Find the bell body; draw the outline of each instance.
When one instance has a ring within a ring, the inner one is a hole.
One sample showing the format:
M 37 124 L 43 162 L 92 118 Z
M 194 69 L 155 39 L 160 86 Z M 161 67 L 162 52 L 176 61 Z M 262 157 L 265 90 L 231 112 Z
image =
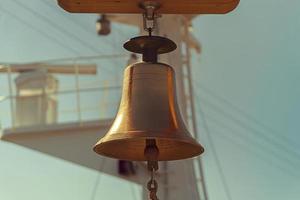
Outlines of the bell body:
M 192 138 L 185 125 L 181 117 L 176 99 L 175 78 L 174 70 L 166 64 L 141 62 L 128 66 L 125 70 L 123 85 L 122 98 L 120 104 L 119 110 L 112 126 L 109 131 L 94 147 L 94 151 L 102 155 L 119 159 L 126 160 L 146 161 L 147 159 L 144 154 L 146 144 L 146 140 L 155 140 L 159 153 L 157 159 L 158 161 L 183 159 L 193 157 L 201 154 L 204 150 L 200 144 Z

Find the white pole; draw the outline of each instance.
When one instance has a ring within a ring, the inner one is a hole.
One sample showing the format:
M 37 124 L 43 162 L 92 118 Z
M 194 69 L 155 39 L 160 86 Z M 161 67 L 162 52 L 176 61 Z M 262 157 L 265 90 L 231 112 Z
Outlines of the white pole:
M 187 115 L 187 101 L 185 93 L 184 82 L 183 65 L 182 44 L 183 40 L 182 35 L 182 22 L 184 16 L 180 15 L 163 15 L 158 22 L 158 34 L 165 37 L 169 38 L 174 41 L 177 45 L 177 49 L 174 51 L 165 55 L 160 56 L 161 60 L 166 63 L 173 67 L 175 71 L 176 77 L 177 98 L 182 116 L 185 122 L 187 123 L 188 116 Z M 189 199 L 198 200 L 200 199 L 197 184 L 197 180 L 195 176 L 195 171 L 194 166 L 192 160 L 183 160 L 181 161 L 175 161 L 168 165 L 168 186 L 165 191 L 168 193 L 168 200 L 176 200 Z
M 199 142 L 200 138 L 198 130 L 196 117 L 194 99 L 194 90 L 192 80 L 192 72 L 190 60 L 191 57 L 190 46 L 188 42 L 186 42 L 185 48 L 186 56 L 186 62 L 185 64 L 187 68 L 187 74 L 188 84 L 189 96 L 191 115 L 191 126 L 194 133 L 194 136 Z M 201 157 L 197 157 L 198 165 L 199 169 L 200 177 L 201 178 L 200 183 L 203 194 L 204 200 L 208 200 L 207 188 L 206 187 L 205 178 L 202 159 Z M 185 19 L 184 26 L 184 36 L 186 40 L 185 41 L 188 41 L 187 38 L 189 37 L 188 23 Z M 201 198 L 201 194 L 199 194 L 200 196 Z

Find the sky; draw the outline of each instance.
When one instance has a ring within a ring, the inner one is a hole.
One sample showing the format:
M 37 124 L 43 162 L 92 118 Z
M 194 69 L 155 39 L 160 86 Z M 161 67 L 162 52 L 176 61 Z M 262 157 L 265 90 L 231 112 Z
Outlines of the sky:
M 299 134 L 300 126 L 300 65 L 298 48 L 300 44 L 300 17 L 299 12 L 300 2 L 296 0 L 264 0 L 242 0 L 235 11 L 226 15 L 201 15 L 193 21 L 193 33 L 201 43 L 202 51 L 200 55 L 193 53 L 193 80 L 195 92 L 197 119 L 201 141 L 206 150 L 203 156 L 205 176 L 210 200 L 296 200 L 300 199 L 300 138 Z M 83 15 L 69 14 L 63 11 L 51 0 L 40 1 L 36 0 L 0 0 L 0 62 L 5 63 L 27 62 L 80 56 L 105 55 L 118 53 L 124 54 L 120 44 L 136 34 L 138 29 L 118 24 L 113 24 L 112 34 L 105 38 L 99 38 L 95 33 L 95 25 L 96 15 Z M 28 200 L 42 199 L 47 200 L 81 200 L 91 198 L 99 173 L 17 146 L 0 142 L 0 199 L 7 200 L 23 199 Z M 103 175 L 96 189 L 96 199 L 134 199 L 134 192 L 139 190 L 139 186 L 135 186 L 109 176 Z M 122 65 L 122 61 L 111 64 L 114 71 L 121 72 L 122 67 L 113 67 L 117 64 Z M 1 92 L 7 93 L 6 85 L 0 85 Z M 1 122 L 5 122 L 7 117 L 1 114 Z M 6 79 L 1 77 L 1 84 Z M 119 191 L 115 192 L 116 183 Z

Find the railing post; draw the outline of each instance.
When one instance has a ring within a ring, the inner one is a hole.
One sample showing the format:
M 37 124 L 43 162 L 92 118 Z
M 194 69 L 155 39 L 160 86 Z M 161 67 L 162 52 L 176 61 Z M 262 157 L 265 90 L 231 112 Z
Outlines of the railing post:
M 77 110 L 77 115 L 80 126 L 82 124 L 81 111 L 80 93 L 79 76 L 79 70 L 77 61 L 74 61 L 75 77 L 76 94 L 76 98 Z
M 15 128 L 15 119 L 16 121 L 15 116 L 16 118 L 15 113 L 16 115 L 15 111 L 13 99 L 14 99 L 13 90 L 12 83 L 11 72 L 11 68 L 9 65 L 5 67 L 7 67 L 8 82 L 9 90 L 9 94 L 10 110 L 11 114 L 12 126 L 11 128 Z
M 107 100 L 106 102 L 107 96 L 107 92 L 108 94 L 107 90 L 108 86 L 107 88 L 108 84 L 107 81 L 104 81 L 103 86 L 104 84 L 103 98 L 102 96 L 101 108 L 100 113 L 104 113 L 103 114 L 104 119 L 106 117 L 107 107 Z

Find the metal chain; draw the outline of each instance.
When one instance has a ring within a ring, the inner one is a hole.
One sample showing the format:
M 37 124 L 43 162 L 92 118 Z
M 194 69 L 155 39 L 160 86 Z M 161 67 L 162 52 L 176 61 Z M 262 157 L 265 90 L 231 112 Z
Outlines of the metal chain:
M 154 178 L 154 174 L 155 170 L 156 169 L 152 168 L 151 173 L 151 178 L 147 184 L 147 188 L 149 191 L 149 200 L 159 200 L 156 193 L 157 193 L 158 188 L 158 184 L 156 180 Z
M 146 146 L 144 152 L 144 154 L 147 159 L 147 165 L 148 169 L 151 174 L 151 178 L 147 184 L 147 188 L 149 191 L 149 200 L 158 200 L 158 198 L 156 194 L 158 189 L 158 184 L 156 180 L 154 179 L 155 171 L 157 171 L 159 167 L 157 159 L 158 161 L 159 150 L 156 144 L 156 143 L 155 139 L 147 139 L 146 142 Z

